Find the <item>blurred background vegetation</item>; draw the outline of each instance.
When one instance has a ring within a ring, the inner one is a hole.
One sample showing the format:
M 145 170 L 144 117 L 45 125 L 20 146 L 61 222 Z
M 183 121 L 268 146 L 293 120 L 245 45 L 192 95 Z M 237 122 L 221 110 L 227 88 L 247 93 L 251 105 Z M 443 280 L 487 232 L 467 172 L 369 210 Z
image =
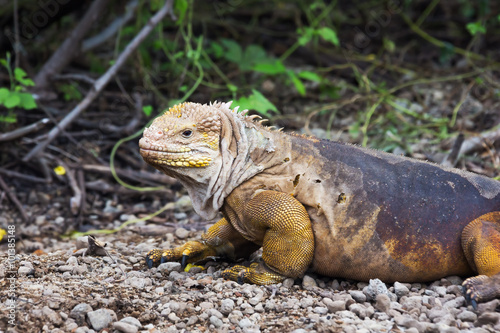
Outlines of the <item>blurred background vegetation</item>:
M 216 100 L 228 101 L 269 118 L 272 125 L 325 138 L 347 141 L 396 153 L 439 161 L 438 155 L 449 149 L 459 132 L 471 136 L 499 128 L 500 2 L 490 0 L 468 1 L 464 0 L 280 1 L 235 0 L 223 1 L 174 0 L 175 18 L 167 16 L 140 45 L 117 75 L 85 112 L 67 130 L 75 139 L 62 135 L 54 143 L 82 159 L 87 153 L 106 161 L 115 142 L 139 130 L 165 108 L 186 100 L 205 103 Z M 37 87 L 37 75 L 45 63 L 73 32 L 94 0 L 3 1 L 0 11 L 0 63 L 0 132 L 9 132 L 47 116 L 56 123 L 92 90 L 91 84 L 109 68 L 125 47 L 163 4 L 163 0 L 108 1 L 66 66 L 51 76 L 48 85 Z M 0 164 L 22 157 L 43 134 L 38 137 L 10 141 L 17 149 L 1 154 Z M 485 173 L 491 176 L 498 175 L 498 157 L 487 160 Z M 135 124 L 120 132 L 115 129 L 130 123 L 135 118 Z M 129 150 L 133 152 L 137 140 L 131 140 Z

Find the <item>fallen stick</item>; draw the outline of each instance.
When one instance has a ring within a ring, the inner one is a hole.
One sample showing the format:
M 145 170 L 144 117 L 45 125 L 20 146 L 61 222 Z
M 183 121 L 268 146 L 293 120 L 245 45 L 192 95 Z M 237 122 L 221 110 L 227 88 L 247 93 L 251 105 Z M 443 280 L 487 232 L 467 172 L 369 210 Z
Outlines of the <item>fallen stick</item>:
M 172 8 L 173 0 L 166 0 L 164 5 L 148 22 L 131 42 L 127 46 L 119 56 L 114 64 L 109 68 L 107 72 L 96 81 L 84 99 L 69 113 L 65 116 L 66 117 L 49 132 L 46 140 L 41 142 L 30 151 L 23 159 L 24 162 L 28 162 L 32 158 L 40 153 L 46 148 L 48 144 L 56 138 L 62 130 L 66 128 L 80 113 L 86 109 L 117 72 L 120 67 L 124 64 L 126 60 L 139 45 L 162 19 L 170 12 L 172 13 Z

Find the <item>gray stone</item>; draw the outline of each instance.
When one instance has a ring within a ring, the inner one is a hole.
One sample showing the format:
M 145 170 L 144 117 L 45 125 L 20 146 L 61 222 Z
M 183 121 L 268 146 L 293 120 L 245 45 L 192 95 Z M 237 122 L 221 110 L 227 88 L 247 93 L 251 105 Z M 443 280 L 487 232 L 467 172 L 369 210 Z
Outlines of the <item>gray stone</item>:
M 222 320 L 219 318 L 213 315 L 209 318 L 211 324 L 213 324 L 216 328 L 220 328 L 223 324 Z
M 305 297 L 300 300 L 300 307 L 305 308 L 307 308 L 313 306 L 314 302 L 314 300 L 310 297 Z
M 233 300 L 231 299 L 225 299 L 221 301 L 220 310 L 220 312 L 224 314 L 225 315 L 227 315 L 233 311 L 235 304 Z
M 224 317 L 222 313 L 215 309 L 209 309 L 207 312 L 208 315 L 210 316 L 214 316 L 220 319 L 222 319 Z
M 317 284 L 314 278 L 310 277 L 309 275 L 305 275 L 303 278 L 302 285 L 303 288 L 307 290 L 309 290 L 315 287 L 317 287 Z
M 172 312 L 168 314 L 167 317 L 169 320 L 175 323 L 176 323 L 181 319 L 173 312 Z
M 21 276 L 25 276 L 34 274 L 34 269 L 26 266 L 22 266 L 18 268 L 18 275 Z
M 494 300 L 487 302 L 478 304 L 478 313 L 490 312 L 494 312 L 499 305 L 500 307 L 500 299 L 494 299 Z
M 95 331 L 99 331 L 109 326 L 112 322 L 117 320 L 117 317 L 114 311 L 109 309 L 97 309 L 99 310 L 92 311 L 87 313 L 87 318 L 89 323 Z
M 394 318 L 396 324 L 407 328 L 413 328 L 417 329 L 418 332 L 424 332 L 426 329 L 424 324 L 419 322 L 419 321 L 406 315 L 399 315 Z
M 375 309 L 381 312 L 383 312 L 387 313 L 390 308 L 391 302 L 389 296 L 385 294 L 380 294 L 376 296 L 376 298 Z
M 370 279 L 369 281 L 369 285 L 364 288 L 363 287 L 363 292 L 366 296 L 367 297 L 367 301 L 373 301 L 375 300 L 377 295 L 380 294 L 388 294 L 388 290 L 387 287 L 381 280 L 377 279 Z
M 431 290 L 435 291 L 440 297 L 444 297 L 446 294 L 446 287 L 440 286 L 434 286 L 430 288 L 432 289 Z
M 209 309 L 214 308 L 214 307 L 213 303 L 209 302 L 208 302 L 204 301 L 206 302 L 201 302 L 199 305 L 204 311 Z
M 76 266 L 80 263 L 78 263 L 78 259 L 74 256 L 70 256 L 66 262 L 66 265 L 72 266 Z
M 137 326 L 120 321 L 118 322 L 114 322 L 113 325 L 113 329 L 123 333 L 134 333 L 138 332 L 139 328 Z
M 138 277 L 132 276 L 134 277 L 130 277 L 125 280 L 125 284 L 129 285 L 134 288 L 139 289 L 143 289 L 147 286 L 151 286 L 152 285 L 152 281 L 151 278 L 146 278 Z
M 291 288 L 294 284 L 294 279 L 290 278 L 285 279 L 282 283 L 282 286 L 286 288 Z
M 184 239 L 188 237 L 189 235 L 189 231 L 181 227 L 175 230 L 175 236 L 180 239 Z
M 414 308 L 420 308 L 422 304 L 422 296 L 411 296 L 409 297 L 403 297 L 400 301 L 404 308 L 410 310 Z
M 81 303 L 77 305 L 70 311 L 69 317 L 75 319 L 75 321 L 78 325 L 79 326 L 83 326 L 85 323 L 85 318 L 87 313 L 93 311 L 92 307 L 89 304 L 85 303 Z
M 500 313 L 492 312 L 487 312 L 481 314 L 474 323 L 474 326 L 478 326 L 477 327 L 489 324 L 495 325 L 496 323 L 500 321 Z
M 455 276 L 450 276 L 445 278 L 453 285 L 457 285 L 461 286 L 462 282 L 463 284 L 463 279 L 461 277 Z
M 443 307 L 448 308 L 459 308 L 465 304 L 465 299 L 463 296 L 459 296 L 444 303 L 443 306 Z
M 364 305 L 357 303 L 356 303 L 349 306 L 349 310 L 361 319 L 364 319 L 365 317 L 369 317 L 366 307 Z
M 473 322 L 477 319 L 477 315 L 474 312 L 466 310 L 461 312 L 457 315 L 457 319 L 461 320 L 462 321 L 466 321 Z
M 327 309 L 329 308 L 323 307 L 318 306 L 313 308 L 313 312 L 318 314 L 323 315 L 327 314 L 329 310 Z
M 326 306 L 331 313 L 335 313 L 339 311 L 343 311 L 346 310 L 346 302 L 341 300 L 334 301 L 329 298 L 324 298 L 322 301 Z
M 358 303 L 362 303 L 366 302 L 367 298 L 365 294 L 362 291 L 358 290 L 350 290 L 349 293 L 354 300 Z
M 249 328 L 253 326 L 254 324 L 247 318 L 243 318 L 238 322 L 238 326 L 243 329 Z
M 398 297 L 407 296 L 409 293 L 409 288 L 405 285 L 401 283 L 397 282 L 395 282 L 394 285 L 394 292 Z
M 42 313 L 44 320 L 48 321 L 52 323 L 57 326 L 60 326 L 63 322 L 62 318 L 61 317 L 58 313 L 51 309 L 47 306 L 44 306 L 42 309 Z
M 120 322 L 124 322 L 125 323 L 136 326 L 137 328 L 141 328 L 142 326 L 141 322 L 137 319 L 134 317 L 132 317 L 128 316 L 130 317 L 125 317 L 120 320 Z
M 174 271 L 177 272 L 182 272 L 182 268 L 181 263 L 175 262 L 166 262 L 161 264 L 157 267 L 157 271 L 161 272 L 163 275 L 167 275 Z

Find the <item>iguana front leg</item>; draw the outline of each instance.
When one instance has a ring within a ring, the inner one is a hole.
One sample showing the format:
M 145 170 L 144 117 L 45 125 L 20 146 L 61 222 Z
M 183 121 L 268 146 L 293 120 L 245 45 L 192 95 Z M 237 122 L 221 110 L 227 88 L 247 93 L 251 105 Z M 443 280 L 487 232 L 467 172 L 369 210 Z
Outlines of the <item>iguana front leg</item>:
M 477 303 L 491 300 L 500 296 L 500 212 L 492 212 L 481 216 L 470 223 L 465 227 L 462 236 L 462 246 L 466 257 L 471 267 L 481 275 L 466 279 L 463 284 L 465 297 L 472 304 L 474 308 L 477 308 Z
M 202 235 L 202 241 L 190 241 L 181 246 L 172 249 L 166 250 L 155 249 L 148 252 L 146 256 L 146 262 L 149 268 L 153 267 L 165 262 L 176 261 L 180 261 L 183 268 L 189 263 L 194 263 L 209 257 L 225 257 L 233 260 L 240 257 L 245 257 L 257 250 L 259 246 L 250 242 L 242 237 L 224 217 L 209 228 L 207 232 Z
M 265 234 L 262 241 L 263 247 L 262 262 L 253 264 L 249 267 L 240 266 L 238 265 L 224 271 L 221 276 L 241 283 L 246 282 L 262 285 L 278 283 L 289 277 L 295 278 L 301 276 L 307 269 L 313 260 L 314 248 L 314 237 L 309 217 L 303 205 L 290 194 L 267 190 L 256 193 L 248 203 L 239 202 L 234 209 L 242 209 L 243 225 L 248 229 L 255 231 L 261 231 Z

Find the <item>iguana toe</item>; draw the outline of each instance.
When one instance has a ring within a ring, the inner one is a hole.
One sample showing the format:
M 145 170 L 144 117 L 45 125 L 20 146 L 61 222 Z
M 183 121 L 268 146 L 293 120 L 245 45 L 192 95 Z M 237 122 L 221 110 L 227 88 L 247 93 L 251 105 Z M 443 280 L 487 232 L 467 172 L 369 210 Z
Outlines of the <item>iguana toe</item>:
M 162 255 L 162 251 L 159 249 L 153 249 L 146 254 L 146 263 L 149 269 L 150 268 L 151 268 L 158 265 L 163 262 L 162 259 L 163 259 Z
M 480 275 L 478 276 L 472 277 L 465 280 L 462 285 L 463 289 L 464 296 L 467 302 L 472 305 L 475 310 L 477 310 L 477 303 L 488 301 L 495 298 L 497 296 L 496 287 L 494 281 L 489 277 L 485 275 Z
M 273 272 L 262 263 L 252 263 L 249 267 L 238 265 L 232 267 L 223 271 L 222 276 L 223 278 L 235 281 L 240 284 L 247 283 L 251 283 L 259 285 L 263 285 L 274 284 L 282 282 L 286 277 L 280 274 Z

